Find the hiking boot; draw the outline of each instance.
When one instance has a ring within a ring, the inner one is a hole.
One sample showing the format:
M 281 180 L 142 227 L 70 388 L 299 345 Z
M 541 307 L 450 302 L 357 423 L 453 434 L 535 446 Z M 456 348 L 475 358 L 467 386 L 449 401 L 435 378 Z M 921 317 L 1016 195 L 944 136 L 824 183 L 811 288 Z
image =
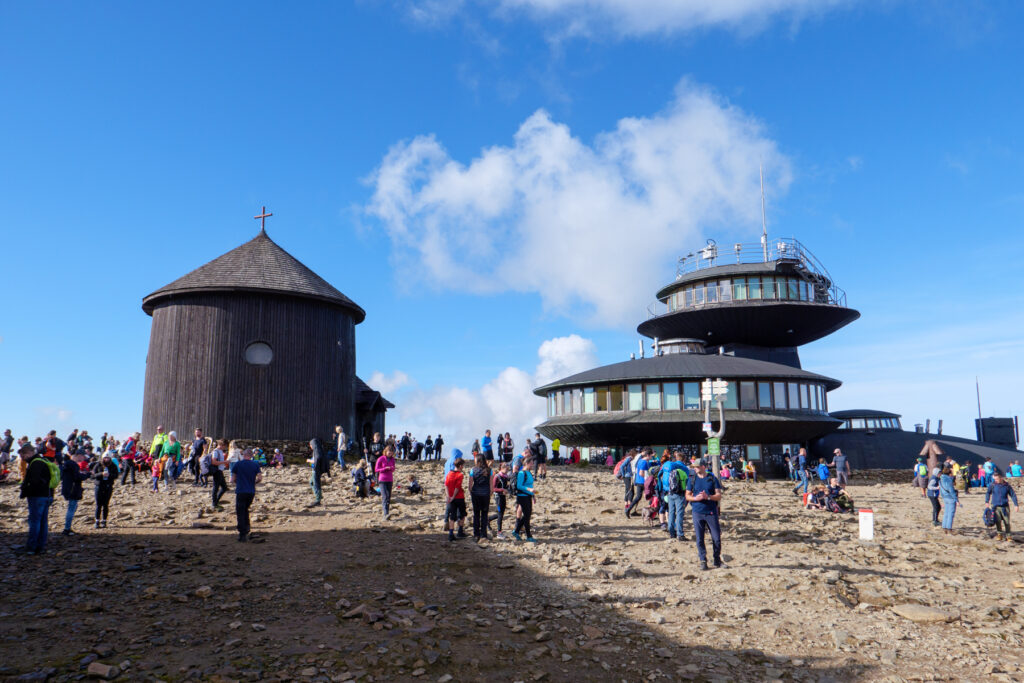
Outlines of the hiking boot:
M 714 567 L 718 569 L 723 568 L 728 568 L 728 566 L 727 565 L 723 563 L 721 559 L 716 559 L 714 562 Z
M 454 532 L 450 531 L 448 533 L 448 538 L 449 542 L 453 542 L 455 541 L 455 537 Z
M 687 540 L 684 534 L 678 534 L 676 538 L 677 538 L 678 541 L 685 541 Z
M 100 521 L 98 520 L 96 520 L 94 524 L 94 528 L 98 529 L 101 528 L 100 525 Z
M 62 534 L 66 536 L 76 535 L 76 532 L 73 531 L 69 529 L 62 530 Z
M 662 523 L 660 526 L 661 530 L 665 531 L 669 530 L 668 529 L 667 523 Z
M 464 530 L 460 529 L 456 535 L 456 538 L 462 539 L 467 537 L 467 535 L 464 531 Z
M 101 528 L 107 528 L 107 521 L 105 520 L 104 519 L 101 523 Z
M 246 535 L 244 534 L 240 534 L 238 538 L 238 542 L 245 542 L 248 540 Z
M 702 561 L 700 564 L 700 567 L 702 571 L 708 571 L 709 569 L 708 565 L 706 561 Z
M 527 542 L 536 543 L 538 542 L 531 536 L 528 536 L 526 539 Z
M 513 532 L 512 535 L 515 540 L 519 541 L 523 540 L 518 532 Z

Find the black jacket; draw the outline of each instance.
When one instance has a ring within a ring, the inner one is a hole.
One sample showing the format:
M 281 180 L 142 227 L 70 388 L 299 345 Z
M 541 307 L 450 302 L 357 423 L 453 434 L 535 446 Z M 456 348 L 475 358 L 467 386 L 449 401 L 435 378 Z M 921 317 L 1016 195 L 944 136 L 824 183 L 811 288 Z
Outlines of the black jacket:
M 62 468 L 61 485 L 61 494 L 64 499 L 69 500 L 81 500 L 83 496 L 83 488 L 82 483 L 91 476 L 89 472 L 82 471 L 78 464 L 71 459 L 67 457 Z
M 95 479 L 95 494 L 104 494 L 111 493 L 118 475 L 118 468 L 112 461 L 105 465 L 101 460 L 94 468 L 92 473 Z M 105 480 L 103 477 L 103 471 L 105 467 L 110 475 Z
M 51 473 L 50 469 L 44 458 L 40 456 L 36 456 L 30 462 L 26 471 L 26 475 L 21 485 L 21 498 L 28 498 L 42 497 L 46 498 L 50 497 L 51 493 L 50 485 Z

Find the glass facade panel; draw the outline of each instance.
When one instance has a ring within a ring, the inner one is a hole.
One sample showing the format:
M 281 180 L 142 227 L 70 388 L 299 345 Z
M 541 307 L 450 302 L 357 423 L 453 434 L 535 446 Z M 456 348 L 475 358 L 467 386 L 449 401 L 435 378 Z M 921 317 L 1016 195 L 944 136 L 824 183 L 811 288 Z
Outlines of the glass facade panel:
M 807 384 L 802 384 L 801 387 L 802 397 L 801 395 L 802 405 L 803 410 L 811 410 L 811 403 L 810 394 L 811 386 Z
M 582 389 L 572 389 L 572 403 L 573 407 L 572 410 L 574 414 L 582 414 Z
M 748 287 L 748 299 L 762 299 L 761 279 L 758 277 L 747 277 Z
M 747 287 L 745 278 L 733 278 L 733 298 L 737 300 L 743 300 L 747 299 Z
M 663 384 L 664 408 L 666 410 L 679 411 L 681 407 L 679 388 L 679 384 L 674 382 Z
M 776 278 L 769 276 L 762 277 L 763 297 L 765 299 L 773 299 L 777 298 L 776 293 Z M 784 280 L 780 278 L 780 282 L 784 284 Z
M 591 387 L 583 388 L 583 412 L 586 414 L 595 413 L 595 390 Z
M 810 288 L 808 283 L 804 281 L 800 281 L 800 299 L 806 301 L 810 300 Z
M 755 383 L 751 381 L 739 382 L 740 392 L 740 409 L 745 410 L 755 410 L 757 407 L 757 396 Z
M 683 387 L 684 409 L 689 410 L 698 410 L 701 408 L 699 383 L 695 382 L 684 382 Z
M 774 401 L 773 405 L 775 410 L 788 410 L 788 404 L 786 398 L 786 383 L 776 382 L 773 385 L 773 395 Z
M 769 410 L 772 408 L 771 391 L 771 383 L 765 382 L 757 382 L 758 394 L 758 407 L 761 409 L 765 409 Z
M 638 384 L 630 384 L 628 387 L 628 410 L 633 411 L 639 411 L 643 409 L 643 392 L 642 385 Z
M 732 285 L 731 280 L 727 279 L 719 281 L 719 294 L 722 302 L 727 302 L 732 300 Z
M 819 385 L 811 385 L 810 389 L 811 407 L 812 411 L 820 411 L 820 400 Z
M 851 425 L 851 429 L 865 429 L 866 427 L 865 419 L 861 418 L 855 418 L 850 421 Z
M 614 385 L 609 388 L 609 410 L 614 411 L 622 411 L 624 407 L 624 394 L 622 385 Z
M 688 287 L 684 290 L 685 304 L 684 302 L 685 307 L 693 307 L 693 295 L 692 288 Z
M 828 411 L 827 397 L 827 393 L 823 387 L 821 389 L 821 410 L 827 413 Z
M 761 449 L 759 445 L 748 445 L 746 448 L 747 460 L 752 461 L 760 461 Z
M 724 408 L 735 410 L 739 408 L 739 393 L 737 385 L 737 382 L 731 381 L 727 383 L 728 385 L 728 392 L 726 395 L 726 399 L 723 404 Z
M 789 289 L 789 298 L 794 299 L 799 299 L 799 281 L 795 279 L 789 279 L 788 283 Z
M 789 410 L 800 410 L 799 384 L 792 382 L 787 384 L 788 392 L 787 391 L 788 397 Z
M 596 396 L 596 412 L 606 412 L 608 409 L 608 391 L 607 387 L 600 387 L 595 390 Z
M 694 286 L 694 306 L 701 306 L 704 302 L 704 288 L 703 284 L 699 284 Z
M 660 384 L 648 384 L 645 388 L 646 400 L 645 404 L 647 410 L 661 410 L 661 403 Z

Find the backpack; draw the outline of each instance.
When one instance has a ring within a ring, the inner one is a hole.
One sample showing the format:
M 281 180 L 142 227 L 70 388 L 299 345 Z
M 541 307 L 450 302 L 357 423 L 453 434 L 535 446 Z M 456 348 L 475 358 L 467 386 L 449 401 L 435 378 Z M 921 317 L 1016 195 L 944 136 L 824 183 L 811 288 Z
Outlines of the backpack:
M 983 522 L 986 527 L 991 527 L 995 526 L 995 511 L 991 508 L 985 508 L 983 511 Z
M 618 463 L 615 466 L 613 471 L 616 478 L 621 479 L 628 479 L 631 475 L 631 469 L 630 465 L 631 459 L 630 457 L 626 457 Z
M 835 499 L 831 498 L 826 498 L 826 507 L 830 512 L 837 513 L 841 512 L 842 510 L 838 503 Z
M 516 478 L 515 485 L 516 495 L 529 496 L 533 496 L 530 492 L 526 490 L 525 485 L 525 477 L 523 476 L 526 470 L 521 470 L 516 474 Z M 521 481 L 523 488 L 520 488 Z
M 670 478 L 669 493 L 673 495 L 684 495 L 688 478 L 688 476 L 685 470 L 681 468 L 671 471 Z
M 60 470 L 56 463 L 47 459 L 45 461 L 50 471 L 50 480 L 49 487 L 51 490 L 57 488 L 60 484 Z

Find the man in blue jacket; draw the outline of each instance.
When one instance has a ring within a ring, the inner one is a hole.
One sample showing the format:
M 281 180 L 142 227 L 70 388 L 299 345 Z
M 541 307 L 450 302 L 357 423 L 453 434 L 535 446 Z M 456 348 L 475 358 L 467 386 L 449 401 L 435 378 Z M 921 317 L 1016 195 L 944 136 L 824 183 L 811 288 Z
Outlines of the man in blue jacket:
M 711 536 L 714 566 L 719 569 L 724 566 L 721 557 L 721 536 L 719 520 L 719 502 L 722 496 L 722 486 L 713 475 L 708 473 L 704 461 L 697 461 L 695 475 L 688 480 L 685 497 L 691 506 L 691 515 L 701 570 L 708 570 L 707 559 L 704 537 L 706 531 Z
M 807 470 L 807 453 L 805 448 L 800 448 L 797 458 L 796 469 L 800 480 L 798 484 L 794 487 L 793 491 L 795 495 L 800 495 L 799 490 L 802 485 L 803 493 L 807 493 L 809 485 Z
M 986 493 L 986 507 L 994 510 L 997 533 L 1000 541 L 1007 541 L 1011 531 L 1010 524 L 1009 501 L 1013 500 L 1015 511 L 1019 512 L 1017 496 L 1012 487 L 1005 479 L 1002 473 L 997 470 L 992 473 L 993 481 Z
M 83 495 L 83 488 L 82 483 L 91 476 L 91 472 L 82 470 L 79 463 L 85 460 L 84 455 L 77 454 L 65 459 L 61 472 L 61 495 L 66 500 L 68 505 L 64 523 L 63 535 L 68 536 L 76 534 L 72 529 L 73 519 Z

